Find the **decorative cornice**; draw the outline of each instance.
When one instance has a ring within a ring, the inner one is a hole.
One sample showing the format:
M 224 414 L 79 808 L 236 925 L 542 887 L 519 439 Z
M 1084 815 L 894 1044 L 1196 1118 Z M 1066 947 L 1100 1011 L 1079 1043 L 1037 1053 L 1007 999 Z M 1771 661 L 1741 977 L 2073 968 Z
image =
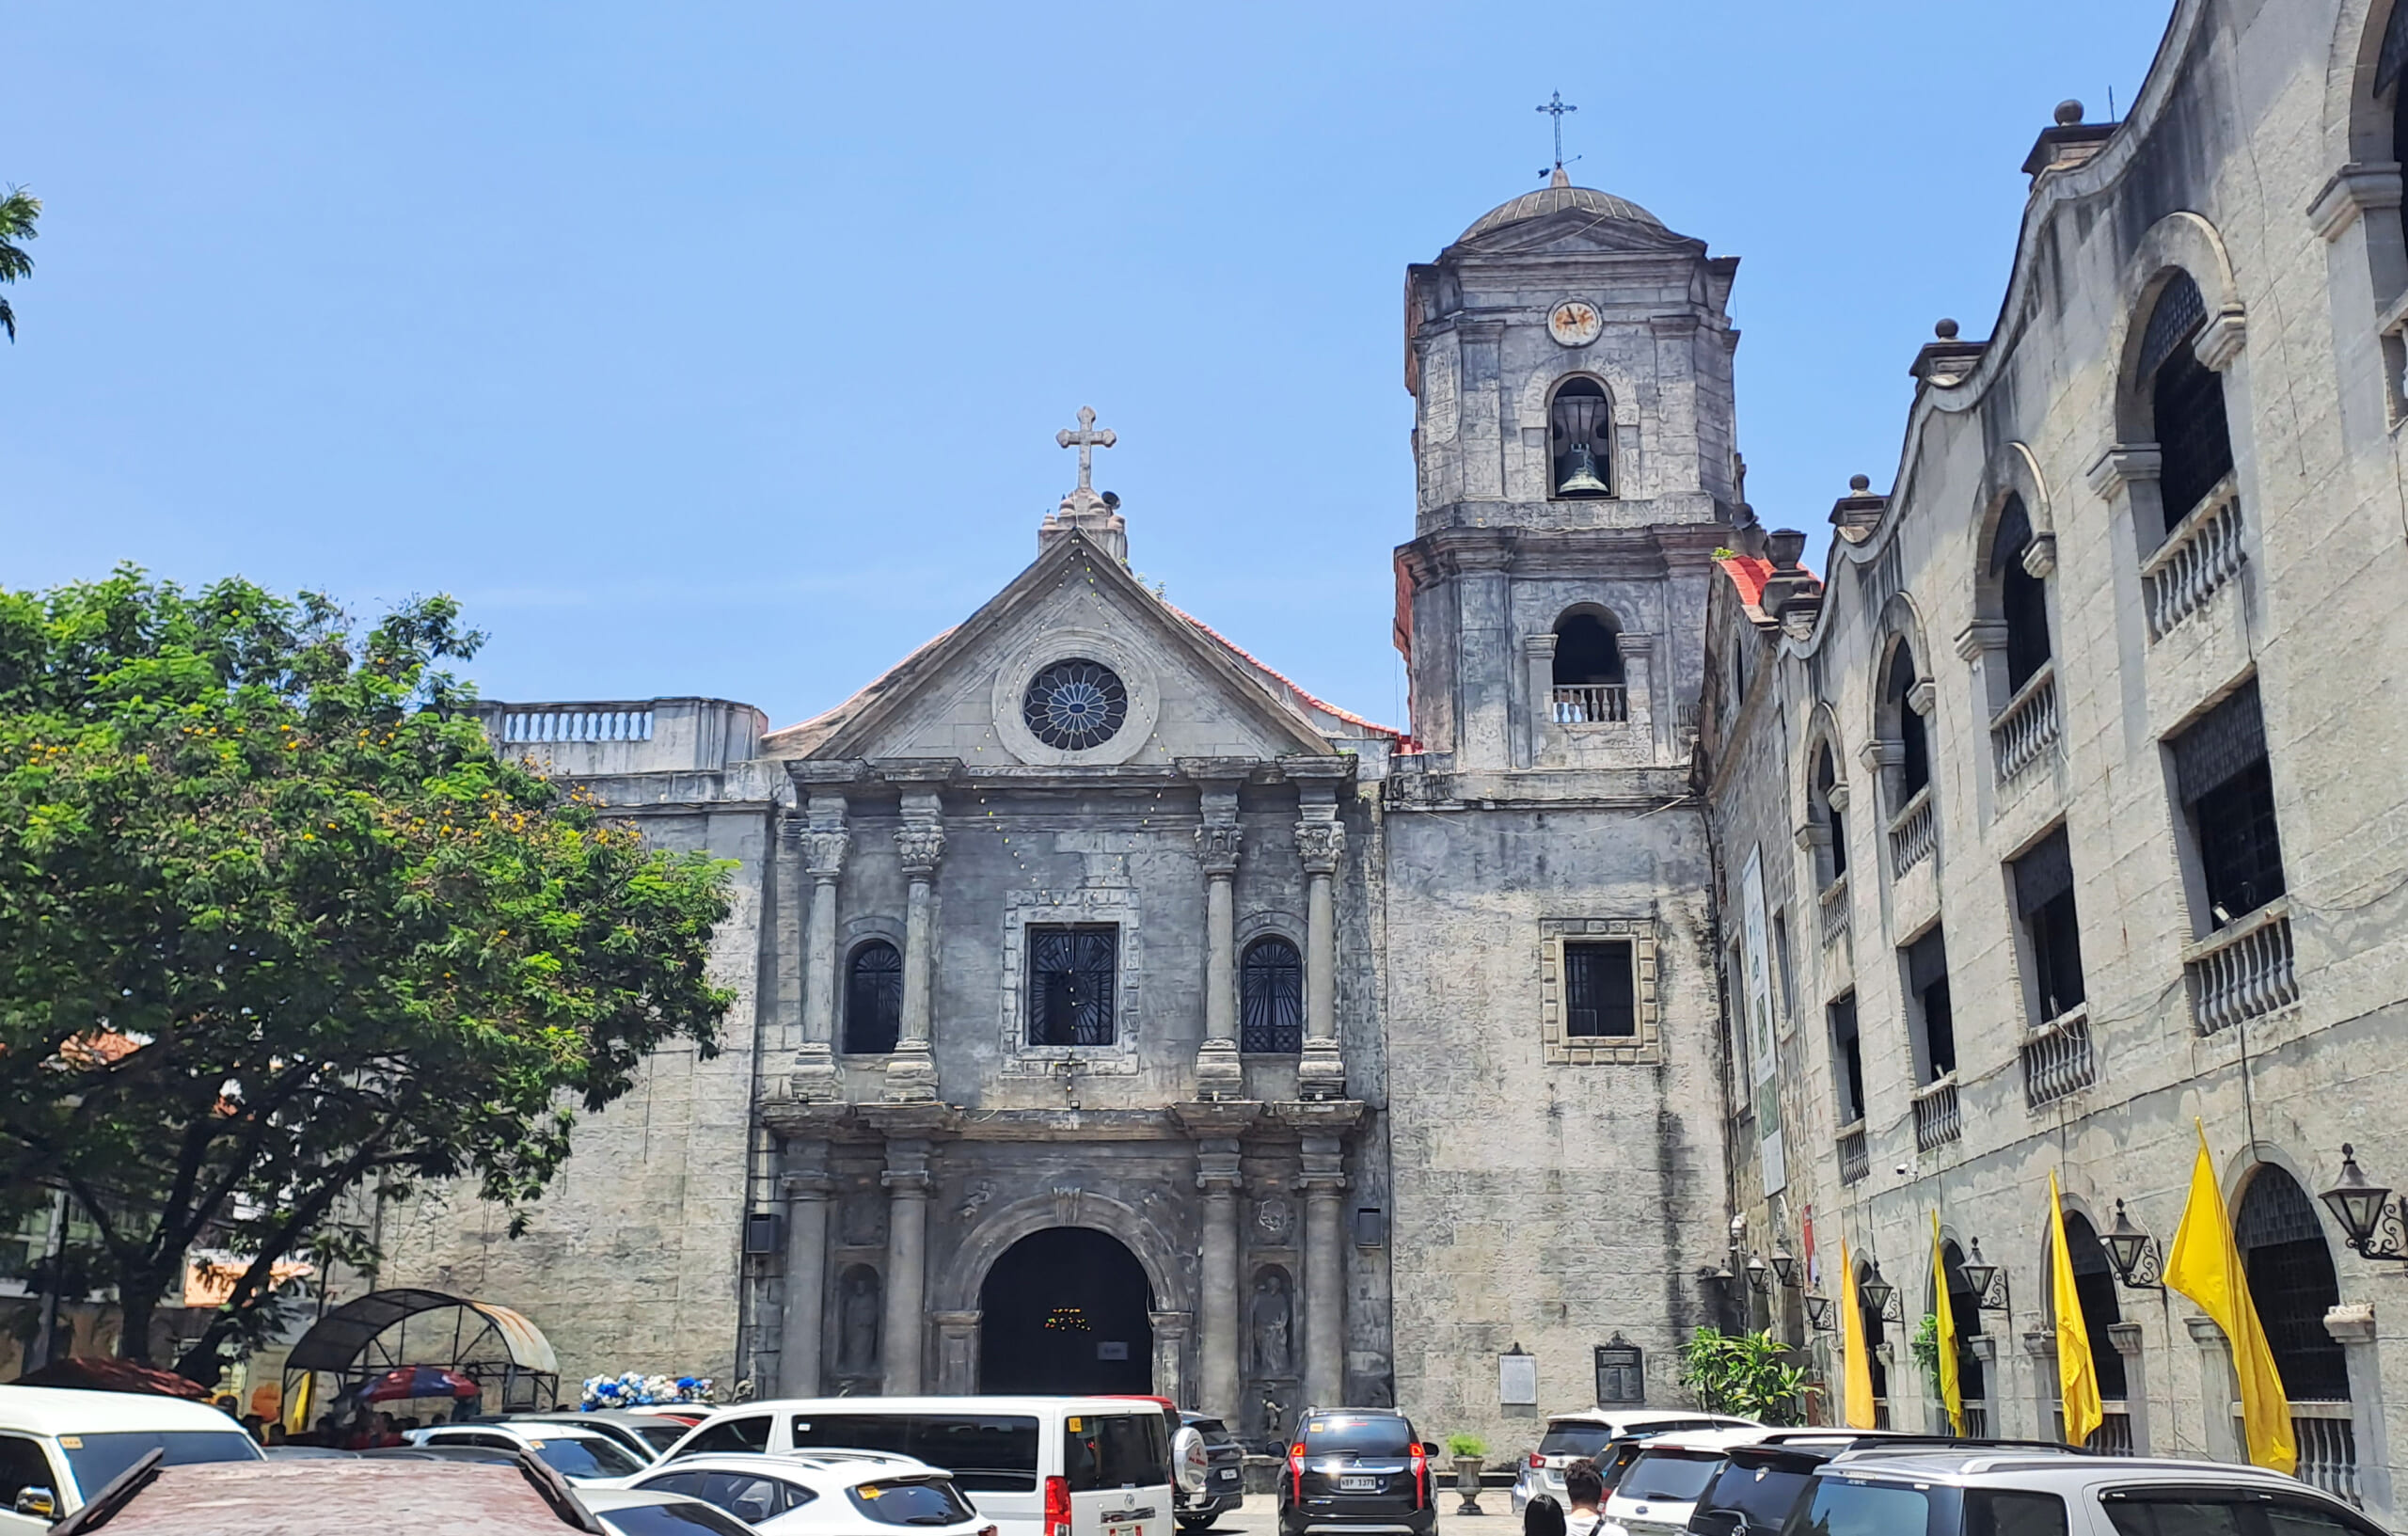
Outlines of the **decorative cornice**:
M 945 840 L 943 825 L 932 823 L 909 823 L 896 829 L 893 835 L 906 877 L 912 880 L 925 880 L 932 878 L 943 857 Z
M 2394 162 L 2347 164 L 2336 171 L 2306 207 L 2306 216 L 2318 235 L 2328 243 L 2337 240 L 2363 213 L 2399 208 L 2402 200 L 2402 176 L 2400 164 Z
M 2021 555 L 2020 562 L 2027 574 L 2037 579 L 2046 580 L 2053 575 L 2056 569 L 2056 537 L 2054 532 L 2035 530 Z
M 1956 638 L 1955 650 L 1961 659 L 1971 662 L 1984 652 L 2002 648 L 2007 643 L 2008 626 L 2003 619 L 1977 619 L 1971 622 Z
M 2102 451 L 2086 471 L 2086 478 L 2094 492 L 2101 498 L 2112 500 L 2128 483 L 2138 482 L 2155 482 L 2159 477 L 2162 458 L 2157 444 L 2112 444 Z

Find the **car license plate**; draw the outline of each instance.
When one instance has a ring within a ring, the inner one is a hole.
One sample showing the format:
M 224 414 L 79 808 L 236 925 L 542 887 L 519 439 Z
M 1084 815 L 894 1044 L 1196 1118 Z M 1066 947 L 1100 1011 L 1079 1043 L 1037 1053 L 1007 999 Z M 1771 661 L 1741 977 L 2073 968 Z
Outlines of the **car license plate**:
M 1377 1492 L 1382 1487 L 1384 1480 L 1378 1476 L 1365 1475 L 1342 1475 L 1339 1480 L 1340 1492 Z
M 1108 1524 L 1103 1527 L 1103 1536 L 1143 1536 L 1144 1527 L 1138 1524 Z

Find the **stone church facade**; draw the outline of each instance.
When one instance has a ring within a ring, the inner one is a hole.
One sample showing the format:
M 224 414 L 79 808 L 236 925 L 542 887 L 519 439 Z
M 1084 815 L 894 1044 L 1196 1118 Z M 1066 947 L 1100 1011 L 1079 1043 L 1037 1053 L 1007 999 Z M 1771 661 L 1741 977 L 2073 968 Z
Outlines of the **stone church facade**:
M 705 1369 L 767 1395 L 1095 1386 L 1165 1392 L 1263 1436 L 1307 1403 L 1391 1403 L 1510 1451 L 1542 1411 L 1599 1401 L 1677 1401 L 1676 1344 L 1696 1325 L 1751 1319 L 1825 1361 L 1841 1242 L 1897 1290 L 1881 1346 L 1886 1412 L 1916 1426 L 1932 1411 L 1903 1341 L 1943 1283 L 1973 1322 L 1979 1414 L 1994 1433 L 2053 1433 L 2041 1193 L 2056 1169 L 2119 1446 L 2233 1455 L 2229 1372 L 2216 1333 L 2148 1284 L 2204 1127 L 2277 1333 L 2313 1477 L 2391 1510 L 2399 1264 L 2357 1257 L 2320 1201 L 2348 1141 L 2372 1178 L 2408 1180 L 2400 1069 L 2408 778 L 2400 767 L 2408 281 L 2395 125 L 2408 31 L 2381 0 L 2182 0 L 2129 119 L 2042 131 L 2012 279 L 1988 340 L 1945 324 L 1913 359 L 1915 392 L 1894 484 L 1840 498 L 1823 577 L 1748 506 L 1735 433 L 1731 260 L 1617 197 L 1556 182 L 1487 213 L 1405 281 L 1418 504 L 1393 564 L 1413 701 L 1409 734 L 1326 705 L 1139 584 L 1126 568 L 1128 520 L 1085 467 L 1112 436 L 1082 416 L 1079 481 L 997 597 L 824 717 L 778 731 L 749 706 L 705 699 L 486 705 L 496 739 L 584 783 L 661 842 L 734 860 L 737 911 L 719 936 L 718 971 L 739 994 L 716 1056 L 663 1052 L 632 1096 L 582 1127 L 570 1166 L 517 1240 L 474 1201 L 423 1201 L 387 1230 L 392 1279 L 476 1293 L 529 1311 L 562 1347 L 564 1370 Z M 2118 1275 L 2120 1217 L 2156 1239 Z

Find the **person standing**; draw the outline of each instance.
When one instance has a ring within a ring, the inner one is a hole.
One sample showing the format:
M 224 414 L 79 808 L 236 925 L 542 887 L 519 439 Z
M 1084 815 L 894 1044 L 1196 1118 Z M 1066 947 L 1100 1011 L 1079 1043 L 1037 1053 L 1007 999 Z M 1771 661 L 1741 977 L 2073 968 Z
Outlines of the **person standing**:
M 1571 1507 L 1563 1518 L 1568 1536 L 1591 1536 L 1600 1522 L 1604 1490 L 1602 1475 L 1593 1460 L 1583 1458 L 1573 1463 L 1565 1471 L 1566 1497 Z

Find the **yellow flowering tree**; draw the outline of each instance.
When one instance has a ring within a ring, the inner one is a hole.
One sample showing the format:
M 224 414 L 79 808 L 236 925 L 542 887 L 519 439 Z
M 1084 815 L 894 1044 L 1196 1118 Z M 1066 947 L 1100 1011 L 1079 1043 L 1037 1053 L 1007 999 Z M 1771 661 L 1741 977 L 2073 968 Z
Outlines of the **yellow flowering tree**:
M 446 664 L 471 657 L 481 642 L 448 597 L 411 600 L 363 631 L 319 594 L 285 598 L 236 578 L 192 593 L 125 568 L 104 581 L 0 595 L 0 1163 L 18 1199 L 63 1185 L 99 1232 L 78 1271 L 109 1276 L 122 1313 L 119 1353 L 148 1359 L 155 1310 L 197 1244 L 239 1255 L 232 1292 L 176 1367 L 201 1381 L 275 1321 L 275 1267 L 301 1256 L 365 1261 L 371 1238 L 335 1219 L 351 1197 L 402 1196 L 429 1179 L 472 1178 L 484 1197 L 515 1207 L 538 1196 L 567 1153 L 574 1118 L 626 1093 L 646 1053 L 681 1037 L 708 1051 L 731 997 L 705 974 L 711 929 L 727 912 L 722 864 L 648 848 L 588 800 L 495 752 Z

